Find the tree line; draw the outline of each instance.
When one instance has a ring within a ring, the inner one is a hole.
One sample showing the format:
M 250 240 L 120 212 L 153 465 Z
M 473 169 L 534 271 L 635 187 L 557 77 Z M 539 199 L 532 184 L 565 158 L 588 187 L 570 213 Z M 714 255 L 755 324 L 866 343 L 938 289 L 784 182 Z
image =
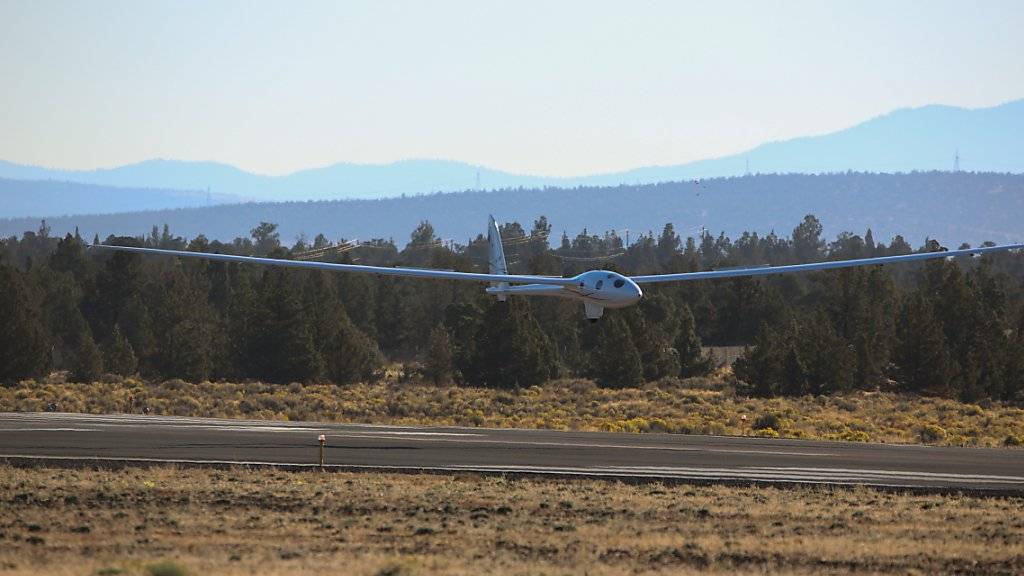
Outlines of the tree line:
M 426 194 L 382 199 L 239 203 L 190 208 L 128 212 L 124 209 L 155 201 L 158 191 L 131 191 L 136 200 L 121 202 L 116 213 L 101 209 L 102 190 L 89 190 L 89 214 L 56 216 L 75 213 L 50 203 L 31 213 L 41 217 L 52 214 L 47 223 L 61 237 L 79 227 L 87 239 L 96 234 L 136 235 L 148 231 L 152 223 L 167 223 L 176 234 L 193 238 L 201 234 L 224 241 L 247 234 L 260 221 L 278 222 L 280 235 L 290 241 L 298 235 L 323 233 L 332 238 L 395 238 L 401 246 L 422 219 L 428 219 L 444 236 L 466 243 L 485 227 L 487 213 L 528 224 L 541 213 L 559 230 L 578 231 L 585 226 L 657 232 L 670 220 L 682 235 L 696 235 L 701 224 L 712 223 L 735 239 L 745 230 L 788 231 L 808 212 L 823 220 L 830 238 L 844 229 L 843 222 L 860 222 L 874 226 L 875 235 L 887 241 L 897 233 L 920 243 L 927 234 L 950 242 L 992 240 L 1001 243 L 1019 240 L 1020 224 L 1024 216 L 1024 174 L 956 172 L 919 172 L 899 174 L 847 172 L 828 174 L 754 174 L 746 176 L 611 186 L 545 187 Z M 0 219 L 0 238 L 37 229 L 39 218 Z M 0 183 L 0 196 L 19 198 L 19 188 Z M 11 212 L 0 205 L 0 214 Z M 61 192 L 63 203 L 69 195 Z
M 74 380 L 94 380 L 107 373 L 155 378 L 258 380 L 273 382 L 352 382 L 374 378 L 388 361 L 401 361 L 435 382 L 507 388 L 530 386 L 561 375 L 594 378 L 601 386 L 624 387 L 667 378 L 707 375 L 716 362 L 704 352 L 706 345 L 745 345 L 746 351 L 733 367 L 739 389 L 763 396 L 815 394 L 862 389 L 894 389 L 973 400 L 984 398 L 1021 401 L 1024 375 L 1024 254 L 1009 254 L 896 266 L 847 269 L 806 274 L 651 285 L 638 306 L 609 312 L 596 325 L 585 322 L 579 302 L 553 298 L 493 300 L 475 283 L 408 279 L 91 251 L 78 233 L 53 238 L 44 222 L 40 229 L 0 240 L 0 381 L 10 382 L 67 369 Z M 911 253 L 916 250 L 899 235 L 884 243 L 846 231 L 828 242 L 816 217 L 809 215 L 787 236 L 746 232 L 736 239 L 706 231 L 683 239 L 671 224 L 628 241 L 613 232 L 552 236 L 551 224 L 542 215 L 527 228 L 514 221 L 500 227 L 512 273 L 571 275 L 595 267 L 631 274 L 680 272 L 759 264 L 783 264 Z M 283 258 L 309 258 L 349 263 L 486 271 L 487 243 L 482 234 L 464 245 L 439 240 L 429 222 L 420 223 L 403 247 L 383 238 L 354 244 L 322 236 L 284 246 L 274 224 L 263 222 L 246 237 L 224 242 L 174 236 L 166 226 L 143 237 L 107 237 L 105 243 Z M 919 251 L 941 250 L 935 241 L 926 241 Z

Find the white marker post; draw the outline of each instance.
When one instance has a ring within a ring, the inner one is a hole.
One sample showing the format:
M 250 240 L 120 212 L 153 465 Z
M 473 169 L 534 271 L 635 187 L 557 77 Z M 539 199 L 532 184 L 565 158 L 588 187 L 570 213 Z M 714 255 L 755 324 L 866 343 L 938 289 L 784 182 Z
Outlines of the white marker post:
M 321 471 L 325 470 L 324 469 L 324 454 L 326 439 L 326 435 L 322 434 L 318 436 L 319 448 L 320 446 L 319 455 L 319 463 Z

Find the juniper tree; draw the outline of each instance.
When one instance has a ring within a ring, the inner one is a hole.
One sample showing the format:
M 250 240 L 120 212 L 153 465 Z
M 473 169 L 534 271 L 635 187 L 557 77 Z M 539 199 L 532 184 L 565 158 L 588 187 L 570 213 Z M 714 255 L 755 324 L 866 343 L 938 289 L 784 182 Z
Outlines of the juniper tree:
M 734 363 L 733 370 L 735 375 L 741 382 L 746 383 L 745 392 L 756 396 L 769 397 L 779 392 L 778 384 L 783 376 L 783 358 L 780 345 L 783 341 L 777 331 L 766 323 L 762 323 L 755 338 L 753 346 L 746 346 L 743 353 Z
M 635 387 L 643 383 L 643 368 L 641 358 L 627 324 L 617 316 L 610 316 L 603 319 L 600 324 L 597 348 L 591 360 L 592 374 L 600 386 L 611 388 Z
M 91 331 L 86 326 L 78 337 L 77 345 L 74 351 L 73 361 L 71 365 L 71 378 L 77 382 L 88 383 L 98 380 L 102 376 L 104 369 L 103 356 L 92 335 Z
M 435 384 L 446 384 L 452 382 L 454 369 L 452 348 L 450 339 L 447 330 L 442 326 L 437 326 L 431 332 L 426 355 L 424 359 L 424 375 Z
M 106 345 L 105 365 L 108 371 L 124 376 L 129 376 L 136 373 L 138 366 L 138 362 L 133 349 L 129 341 L 122 333 L 118 324 L 115 325 Z
M 807 371 L 796 347 L 791 341 L 786 349 L 780 380 L 779 390 L 781 394 L 789 396 L 797 396 L 809 393 Z
M 702 344 L 696 330 L 696 323 L 692 312 L 688 304 L 683 304 L 679 312 L 679 326 L 675 343 L 675 348 L 678 354 L 679 370 L 679 375 L 683 377 L 701 376 L 706 374 L 713 368 L 713 362 L 711 358 L 704 354 Z
M 491 302 L 485 311 L 476 338 L 476 343 L 470 373 L 464 375 L 468 384 L 505 388 L 526 387 L 542 383 L 557 374 L 556 356 L 553 346 L 529 311 L 527 303 L 517 299 L 506 302 Z
M 856 358 L 854 347 L 837 333 L 829 316 L 822 308 L 815 313 L 802 318 L 797 324 L 797 330 L 792 339 L 798 352 L 805 376 L 806 388 L 802 393 L 818 394 L 848 391 L 853 387 L 855 372 Z
M 315 272 L 305 275 L 302 298 L 304 318 L 312 335 L 315 352 L 323 360 L 324 376 L 334 383 L 345 383 L 367 379 L 379 365 L 379 353 L 375 344 L 352 323 L 338 293 L 336 275 L 324 272 Z
M 443 324 L 445 331 L 449 334 L 454 368 L 460 380 L 475 373 L 476 365 L 477 339 L 481 326 L 481 322 L 484 312 L 474 301 L 461 301 L 452 303 L 445 307 Z
M 677 329 L 675 305 L 671 299 L 655 292 L 638 306 L 621 312 L 633 337 L 634 343 L 640 355 L 644 381 L 654 381 L 670 376 L 677 376 L 680 372 L 678 354 L 674 346 L 673 337 Z

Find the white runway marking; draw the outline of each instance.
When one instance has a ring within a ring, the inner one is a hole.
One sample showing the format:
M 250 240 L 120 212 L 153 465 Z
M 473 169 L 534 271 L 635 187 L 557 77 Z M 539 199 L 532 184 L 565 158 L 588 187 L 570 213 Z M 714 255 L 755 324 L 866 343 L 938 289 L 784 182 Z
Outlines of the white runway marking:
M 328 431 L 329 436 L 337 436 L 342 437 L 346 436 L 361 437 L 418 436 L 430 437 L 443 436 L 459 437 L 480 436 L 484 436 L 484 434 L 476 433 L 435 432 L 411 431 L 384 431 L 362 432 L 351 432 L 344 434 L 332 433 Z
M 422 438 L 411 437 L 402 439 L 412 441 L 511 445 L 605 449 L 660 450 L 686 452 L 702 452 L 740 454 L 768 454 L 798 456 L 836 456 L 836 453 L 822 452 L 730 449 L 720 448 L 708 448 L 696 446 L 648 445 L 571 442 L 520 440 L 500 438 L 488 439 L 468 439 Z M 349 434 L 343 434 L 327 431 L 328 439 L 333 438 L 342 439 L 346 437 L 361 438 L 389 439 L 394 437 L 381 435 L 381 433 Z M 440 435 L 447 435 L 456 436 L 460 434 L 436 433 Z M 480 437 L 485 434 L 475 434 Z
M 752 470 L 763 470 L 776 472 L 797 473 L 842 473 L 887 476 L 899 476 L 940 479 L 945 480 L 959 480 L 963 479 L 985 481 L 997 481 L 1024 482 L 1024 477 L 1018 476 L 967 474 L 942 473 L 911 471 L 835 468 L 808 468 L 786 467 L 751 467 Z
M 786 441 L 763 441 L 755 438 L 612 434 L 456 427 L 407 427 L 403 426 L 190 418 L 144 415 L 82 415 L 55 413 L 3 414 L 0 423 L 0 452 L 52 452 L 54 456 L 12 454 L 6 457 L 51 460 L 283 466 L 312 470 L 305 449 L 290 451 L 324 433 L 330 447 L 339 447 L 332 459 L 355 463 L 327 465 L 330 469 L 452 473 L 459 472 L 653 480 L 711 482 L 830 484 L 995 490 L 1024 494 L 1024 453 L 1008 450 Z M 168 458 L 139 458 L 132 455 L 149 443 L 153 455 L 167 454 Z M 76 452 L 89 453 L 90 448 L 108 456 L 73 456 Z M 72 432 L 67 437 L 54 436 L 48 432 Z M 55 438 L 63 438 L 65 446 L 53 446 Z
M 762 468 L 618 467 L 549 467 L 522 465 L 460 465 L 438 466 L 350 465 L 328 465 L 329 468 L 360 470 L 412 470 L 444 472 L 459 471 L 489 473 L 514 473 L 600 477 L 646 477 L 672 479 L 723 480 L 750 481 L 768 483 L 776 482 L 810 484 L 860 484 L 878 486 L 930 487 L 940 486 L 939 482 L 951 480 L 967 480 L 976 486 L 996 483 L 1016 485 L 1024 485 L 1024 477 L 998 476 L 977 478 L 973 475 L 934 475 L 942 477 L 922 477 L 914 473 L 862 470 L 851 470 L 838 474 L 827 473 L 827 468 L 818 473 L 784 473 L 785 467 L 778 471 Z M 10 454 L 0 454 L 0 458 L 25 458 L 49 460 L 173 463 L 192 464 L 283 466 L 316 469 L 318 464 L 256 461 L 204 460 L 176 459 L 45 456 Z
M 323 428 L 305 427 L 295 427 L 268 425 L 266 426 L 255 426 L 239 425 L 235 426 L 229 425 L 213 425 L 207 424 L 205 425 L 188 425 L 187 428 L 191 429 L 214 430 L 236 431 L 247 432 L 307 432 L 311 433 L 316 432 L 322 432 Z M 161 423 L 155 423 L 154 426 L 167 427 L 174 427 L 165 425 Z
M 0 428 L 0 432 L 98 432 L 101 430 L 97 428 L 81 428 L 59 427 L 36 427 L 20 428 Z
M 114 428 L 124 426 L 133 426 L 145 421 L 147 428 L 166 427 L 247 432 L 326 433 L 328 440 L 361 439 L 398 439 L 416 442 L 431 442 L 495 444 L 523 446 L 560 447 L 598 449 L 658 450 L 685 452 L 720 453 L 724 454 L 779 455 L 805 457 L 831 457 L 839 455 L 832 452 L 757 448 L 719 448 L 696 446 L 623 444 L 599 442 L 523 440 L 493 436 L 494 430 L 486 430 L 479 432 L 442 432 L 399 430 L 386 430 L 390 426 L 382 425 L 346 424 L 341 426 L 366 429 L 338 429 L 329 424 L 322 427 L 308 426 L 296 426 L 248 421 L 221 420 L 211 423 L 211 419 L 184 417 L 170 417 L 127 414 L 116 416 L 104 416 L 49 413 L 19 414 L 27 420 L 36 417 L 42 420 L 51 420 L 62 416 L 79 417 L 95 426 Z M 529 432 L 547 432 L 542 430 Z
M 364 430 L 335 429 L 329 424 L 323 427 L 305 426 L 290 426 L 281 424 L 223 420 L 213 424 L 207 419 L 184 417 L 149 416 L 129 414 L 117 417 L 88 415 L 84 416 L 92 425 L 108 427 L 135 425 L 140 421 L 146 422 L 148 427 L 181 427 L 230 431 L 255 432 L 314 432 L 327 434 L 328 438 L 406 439 L 410 441 L 431 442 L 497 443 L 511 445 L 590 448 L 599 449 L 626 449 L 659 450 L 737 454 L 805 456 L 838 456 L 834 453 L 773 449 L 715 448 L 698 446 L 642 445 L 571 441 L 520 440 L 497 437 L 486 438 L 494 431 L 488 430 L 480 432 L 443 432 L 396 430 L 387 430 L 388 425 L 356 424 L 341 425 L 368 429 Z M 79 416 L 56 414 L 27 414 L 45 419 L 52 419 L 59 416 Z M 546 432 L 543 430 L 528 430 L 532 432 Z
M 805 472 L 796 472 L 788 468 L 771 468 L 761 467 L 739 468 L 671 467 L 544 467 L 523 465 L 453 465 L 454 468 L 474 470 L 579 474 L 601 474 L 722 479 L 749 479 L 769 481 L 811 481 L 839 483 L 870 483 L 881 480 L 898 481 L 934 481 L 941 482 L 968 481 L 981 484 L 996 483 L 1024 484 L 1024 477 L 924 473 L 878 470 L 821 469 L 797 469 Z
M 266 422 L 259 422 L 248 420 L 232 420 L 190 417 L 144 415 L 134 414 L 112 415 L 94 415 L 51 413 L 13 413 L 18 419 L 50 421 L 55 419 L 88 421 L 90 425 L 108 428 L 127 426 L 136 426 L 143 422 L 149 428 L 162 427 L 253 432 L 311 432 L 344 435 L 376 437 L 368 435 L 419 436 L 429 437 L 436 436 L 460 437 L 485 435 L 477 432 L 442 432 L 399 430 L 386 430 L 392 425 L 362 424 L 341 424 L 329 423 L 315 426 L 289 425 L 272 421 Z M 354 430 L 338 429 L 338 426 L 358 428 Z M 28 430 L 26 427 L 12 430 Z M 87 431 L 102 431 L 98 428 Z

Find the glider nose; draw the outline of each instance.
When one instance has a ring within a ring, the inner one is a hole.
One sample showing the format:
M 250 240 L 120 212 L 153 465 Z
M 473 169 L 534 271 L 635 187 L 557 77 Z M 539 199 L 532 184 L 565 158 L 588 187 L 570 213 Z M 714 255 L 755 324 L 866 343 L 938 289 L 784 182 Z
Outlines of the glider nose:
M 632 295 L 633 303 L 639 302 L 643 296 L 643 292 L 639 285 L 632 281 L 630 283 L 632 290 Z

